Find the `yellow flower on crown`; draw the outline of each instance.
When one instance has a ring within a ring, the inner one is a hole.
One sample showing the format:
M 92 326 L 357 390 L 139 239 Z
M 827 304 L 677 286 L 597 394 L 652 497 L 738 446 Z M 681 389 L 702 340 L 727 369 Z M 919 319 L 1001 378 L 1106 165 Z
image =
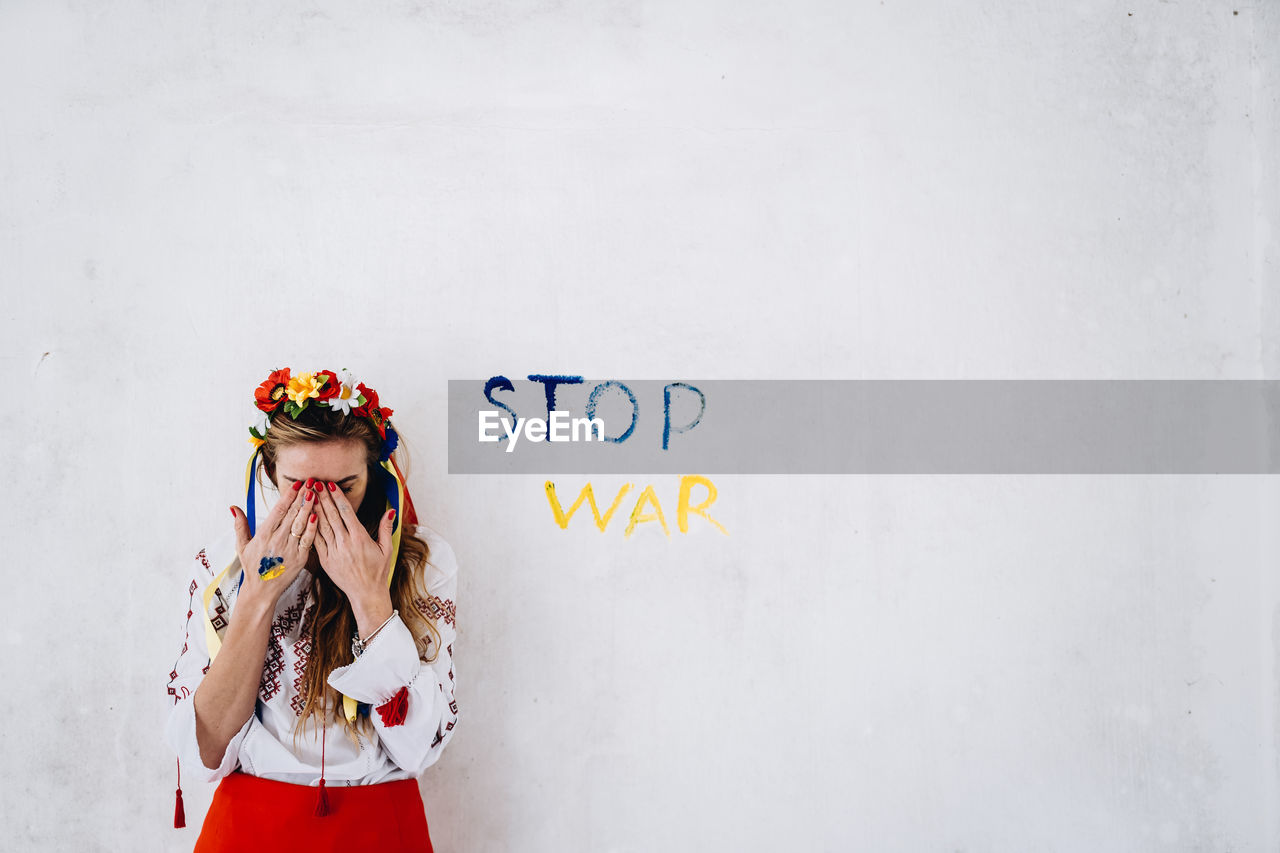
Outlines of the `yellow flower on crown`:
M 306 373 L 290 378 L 286 389 L 287 397 L 301 407 L 305 407 L 307 400 L 318 397 L 320 389 L 326 381 L 325 377 L 317 378 L 315 373 Z

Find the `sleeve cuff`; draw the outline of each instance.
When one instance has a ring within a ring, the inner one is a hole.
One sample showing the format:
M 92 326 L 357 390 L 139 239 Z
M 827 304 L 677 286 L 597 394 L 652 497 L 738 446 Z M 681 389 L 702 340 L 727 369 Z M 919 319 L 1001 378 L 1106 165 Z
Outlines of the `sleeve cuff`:
M 174 706 L 167 723 L 165 734 L 169 745 L 185 763 L 182 765 L 184 772 L 200 778 L 203 782 L 212 783 L 230 774 L 238 764 L 242 744 L 256 717 L 252 714 L 228 743 L 218 767 L 212 768 L 205 766 L 200 754 L 196 732 L 196 723 L 193 700 L 187 699 Z
M 401 688 L 410 683 L 419 672 L 420 660 L 412 634 L 398 614 L 374 639 L 360 656 L 352 664 L 334 669 L 327 678 L 328 684 L 343 694 L 361 702 L 380 705 L 392 698 Z

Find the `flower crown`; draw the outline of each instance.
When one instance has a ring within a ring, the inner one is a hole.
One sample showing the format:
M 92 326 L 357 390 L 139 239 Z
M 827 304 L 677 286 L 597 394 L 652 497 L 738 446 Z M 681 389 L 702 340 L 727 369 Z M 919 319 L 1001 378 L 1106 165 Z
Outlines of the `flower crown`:
M 345 369 L 337 372 L 322 370 L 292 376 L 289 368 L 275 370 L 255 391 L 255 404 L 259 411 L 258 421 L 249 428 L 249 441 L 256 449 L 263 444 L 271 422 L 282 410 L 295 419 L 310 405 L 325 406 L 353 416 L 367 419 L 374 425 L 383 441 L 381 460 L 387 460 L 398 444 L 398 436 L 388 420 L 394 410 L 380 406 L 377 392 L 358 381 Z

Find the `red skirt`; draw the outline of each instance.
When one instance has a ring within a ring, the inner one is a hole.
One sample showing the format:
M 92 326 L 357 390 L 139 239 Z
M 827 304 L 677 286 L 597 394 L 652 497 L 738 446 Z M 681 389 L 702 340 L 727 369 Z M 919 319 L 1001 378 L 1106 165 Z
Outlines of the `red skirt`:
M 318 787 L 286 783 L 255 776 L 237 770 L 222 778 L 216 789 L 193 853 L 240 853 L 259 850 L 295 850 L 313 853 L 367 850 L 384 852 L 433 853 L 423 803 L 416 779 L 407 779 L 370 785 L 350 786 L 325 784 L 330 813 L 316 817 Z

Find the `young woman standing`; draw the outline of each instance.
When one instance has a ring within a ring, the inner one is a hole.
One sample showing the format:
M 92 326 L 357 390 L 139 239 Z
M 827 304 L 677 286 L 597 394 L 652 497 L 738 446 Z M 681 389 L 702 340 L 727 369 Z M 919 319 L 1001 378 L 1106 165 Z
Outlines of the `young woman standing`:
M 190 568 L 184 644 L 167 686 L 173 701 L 164 736 L 180 758 L 175 826 L 186 825 L 180 785 L 182 768 L 218 785 L 195 849 L 199 853 L 254 849 L 269 841 L 308 851 L 362 849 L 432 851 L 417 777 L 440 757 L 456 729 L 453 653 L 457 567 L 450 545 L 418 520 L 394 455 L 400 440 L 375 392 L 344 372 L 320 371 L 293 376 L 287 368 L 274 371 L 254 394 L 260 420 L 250 431 L 255 449 L 248 466 L 246 508 L 231 507 L 234 529 L 198 553 Z M 254 512 L 255 468 L 280 495 L 265 518 Z

